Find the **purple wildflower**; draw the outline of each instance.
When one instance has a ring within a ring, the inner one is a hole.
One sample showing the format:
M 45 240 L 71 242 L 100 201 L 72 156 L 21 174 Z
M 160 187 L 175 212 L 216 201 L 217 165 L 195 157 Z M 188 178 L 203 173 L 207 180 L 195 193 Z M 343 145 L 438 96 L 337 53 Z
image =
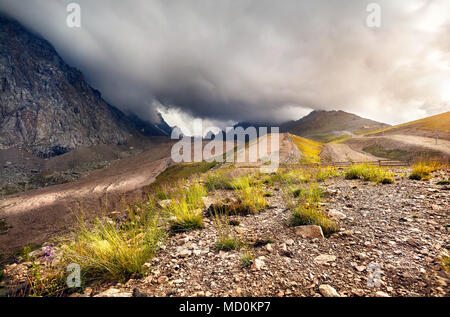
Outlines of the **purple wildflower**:
M 56 255 L 54 251 L 56 250 L 56 248 L 51 246 L 48 246 L 44 248 L 44 256 L 43 256 L 45 261 L 50 264 L 52 263 Z

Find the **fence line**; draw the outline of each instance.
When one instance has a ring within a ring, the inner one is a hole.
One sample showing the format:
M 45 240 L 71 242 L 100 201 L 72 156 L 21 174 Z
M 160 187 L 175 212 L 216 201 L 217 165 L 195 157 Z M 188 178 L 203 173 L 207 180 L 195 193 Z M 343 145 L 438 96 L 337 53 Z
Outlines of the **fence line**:
M 304 164 L 300 163 L 292 164 L 282 164 L 280 165 L 291 166 L 304 166 L 302 167 L 308 166 L 312 167 L 323 166 L 347 167 L 353 164 L 366 164 L 382 166 L 391 167 L 406 166 L 410 166 L 410 162 L 409 161 L 387 160 L 375 160 L 371 161 L 349 161 L 335 162 L 331 162 L 311 164 Z

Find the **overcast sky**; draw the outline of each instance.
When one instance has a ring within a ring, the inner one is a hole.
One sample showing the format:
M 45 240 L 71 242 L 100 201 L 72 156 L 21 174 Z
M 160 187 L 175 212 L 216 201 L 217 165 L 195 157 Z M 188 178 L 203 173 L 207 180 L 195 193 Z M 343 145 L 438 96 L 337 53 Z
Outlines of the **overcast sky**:
M 107 101 L 120 108 L 132 110 L 143 118 L 152 120 L 156 109 L 161 109 L 169 123 L 188 126 L 193 117 L 209 119 L 209 123 L 221 125 L 234 121 L 279 121 L 299 118 L 313 109 L 339 109 L 391 124 L 403 122 L 450 110 L 450 0 L 329 1 L 271 0 L 132 0 L 77 0 L 81 7 L 81 29 L 66 27 L 66 5 L 73 1 L 57 0 L 0 0 L 0 11 L 13 17 L 51 42 L 66 61 L 82 71 L 90 84 L 100 90 Z M 370 28 L 366 25 L 367 5 L 376 1 L 381 7 L 381 28 Z

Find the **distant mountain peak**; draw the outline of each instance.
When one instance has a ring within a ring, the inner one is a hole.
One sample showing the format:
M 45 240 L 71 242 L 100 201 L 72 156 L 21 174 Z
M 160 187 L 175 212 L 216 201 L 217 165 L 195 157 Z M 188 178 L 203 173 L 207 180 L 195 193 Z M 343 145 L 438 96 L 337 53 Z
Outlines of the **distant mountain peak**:
M 320 141 L 323 141 L 333 135 L 338 135 L 342 133 L 350 133 L 362 130 L 376 129 L 388 127 L 389 125 L 372 120 L 360 117 L 360 116 L 340 110 L 313 110 L 312 112 L 298 120 L 284 123 L 281 127 L 281 131 L 290 133 Z

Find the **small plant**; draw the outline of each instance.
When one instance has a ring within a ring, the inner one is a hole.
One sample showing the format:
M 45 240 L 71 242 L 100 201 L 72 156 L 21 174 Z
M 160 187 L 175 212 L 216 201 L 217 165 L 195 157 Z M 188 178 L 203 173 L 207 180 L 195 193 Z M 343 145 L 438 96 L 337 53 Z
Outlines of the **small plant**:
M 317 225 L 321 227 L 323 232 L 326 237 L 334 233 L 339 231 L 339 227 L 337 223 L 332 220 L 322 213 L 316 205 L 304 203 L 301 203 L 295 208 L 291 214 L 290 222 L 292 226 L 311 225 Z
M 33 261 L 30 268 L 27 272 L 27 276 L 29 287 L 29 294 L 21 294 L 33 297 L 37 297 L 50 296 L 48 297 L 62 296 L 67 289 L 64 271 L 59 268 L 55 267 L 51 267 L 45 266 L 41 264 L 37 264 Z
M 265 239 L 260 239 L 256 241 L 253 245 L 253 247 L 257 248 L 258 247 L 264 246 L 268 244 L 274 243 L 275 241 L 274 239 L 270 238 L 263 238 Z
M 172 201 L 166 208 L 170 216 L 169 223 L 172 232 L 184 232 L 204 228 L 202 208 L 203 204 L 202 197 L 206 196 L 207 194 L 206 188 L 202 185 L 198 183 L 194 183 L 186 188 L 180 189 L 175 195 L 175 197 Z
M 206 176 L 205 184 L 207 189 L 210 191 L 221 189 L 231 190 L 233 187 L 231 183 L 232 181 L 232 177 L 222 172 L 216 172 L 214 173 L 208 173 Z
M 265 192 L 264 195 L 264 197 L 273 197 L 274 196 L 273 193 L 269 192 Z
M 249 176 L 243 176 L 245 177 L 240 177 L 233 180 L 233 185 L 236 191 L 238 192 L 239 200 L 244 209 L 248 209 L 250 212 L 255 213 L 267 207 L 267 203 L 264 196 L 264 192 L 260 183 L 252 181 Z
M 317 203 L 321 201 L 321 199 L 324 195 L 323 190 L 316 184 L 315 184 L 305 188 L 299 188 L 292 191 L 292 193 L 295 198 L 299 198 L 306 201 Z
M 323 182 L 329 178 L 333 177 L 337 177 L 341 175 L 341 174 L 337 169 L 336 167 L 332 167 L 331 166 L 324 168 L 320 168 L 316 171 L 316 175 L 315 176 L 317 181 L 322 182 Z
M 72 239 L 60 247 L 63 259 L 67 263 L 78 263 L 88 279 L 96 279 L 100 277 L 106 280 L 119 281 L 125 281 L 133 274 L 141 274 L 143 270 L 143 264 L 149 261 L 158 249 L 164 238 L 165 234 L 158 215 L 159 211 L 151 201 L 140 209 L 137 217 L 136 212 L 130 211 L 129 220 L 122 224 L 106 219 L 97 219 L 91 224 L 81 219 Z
M 238 238 L 237 237 L 221 235 L 216 241 L 215 246 L 217 250 L 227 251 L 234 250 L 238 250 L 243 246 L 243 242 Z
M 345 179 L 362 179 L 365 181 L 373 181 L 377 183 L 390 184 L 394 182 L 393 176 L 394 174 L 386 169 L 381 167 L 370 165 L 372 164 L 356 164 L 358 165 L 353 165 L 346 169 L 345 174 Z
M 450 185 L 450 180 L 442 180 L 440 181 L 439 181 L 435 184 L 440 185 Z
M 409 179 L 414 180 L 426 180 L 430 179 L 430 177 L 431 173 L 439 169 L 440 167 L 440 163 L 436 162 L 419 162 L 415 164 L 414 163 L 413 168 L 411 174 L 409 175 Z
M 440 258 L 441 260 L 441 262 L 445 271 L 450 272 L 450 256 L 446 255 L 445 255 Z
M 203 206 L 203 202 L 202 197 L 206 197 L 208 194 L 206 188 L 202 185 L 198 183 L 195 183 L 190 186 L 189 186 L 185 192 L 186 202 L 188 204 L 196 208 L 200 208 Z
M 187 204 L 186 200 L 182 200 L 180 201 L 173 201 L 167 208 L 171 216 L 169 220 L 170 226 L 172 232 L 185 232 L 204 228 L 203 218 L 203 214 L 201 209 L 196 209 L 191 206 Z
M 218 233 L 218 237 L 215 243 L 215 248 L 220 251 L 239 250 L 244 244 L 240 238 L 235 234 L 229 223 L 230 223 L 227 215 L 215 214 L 215 223 Z
M 248 267 L 252 265 L 254 261 L 255 257 L 254 256 L 251 252 L 247 250 L 241 256 L 241 261 L 242 267 Z

